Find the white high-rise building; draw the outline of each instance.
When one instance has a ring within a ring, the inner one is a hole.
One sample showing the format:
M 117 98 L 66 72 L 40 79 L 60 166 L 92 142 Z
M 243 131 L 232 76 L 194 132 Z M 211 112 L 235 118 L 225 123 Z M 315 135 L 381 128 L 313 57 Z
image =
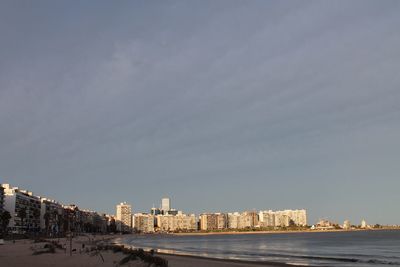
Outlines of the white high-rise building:
M 164 214 L 166 214 L 171 208 L 170 203 L 170 199 L 168 198 L 162 198 L 161 203 L 161 209 Z
M 122 202 L 116 206 L 116 216 L 117 230 L 119 231 L 126 232 L 130 232 L 132 228 L 132 212 L 131 205 L 126 203 L 127 202 Z
M 8 184 L 4 184 L 0 185 L 4 188 L 4 209 L 10 213 L 11 217 L 9 223 L 8 228 L 13 231 L 23 232 L 28 231 L 36 231 L 40 229 L 40 225 L 41 205 L 39 197 L 34 196 L 32 192 L 26 190 L 22 190 L 17 187 L 12 187 Z

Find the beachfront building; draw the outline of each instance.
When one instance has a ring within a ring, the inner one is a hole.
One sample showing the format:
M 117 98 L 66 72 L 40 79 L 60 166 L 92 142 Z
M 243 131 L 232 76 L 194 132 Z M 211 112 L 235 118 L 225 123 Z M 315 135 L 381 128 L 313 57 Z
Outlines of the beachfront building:
M 287 212 L 281 211 L 277 211 L 275 214 L 275 226 L 278 227 L 286 227 L 290 226 L 290 218 L 288 214 L 285 213 Z
M 20 233 L 27 232 L 32 232 L 39 231 L 40 227 L 40 217 L 41 205 L 39 197 L 33 195 L 33 193 L 29 191 L 20 189 L 17 187 L 12 187 L 8 184 L 3 184 L 1 185 L 4 189 L 4 209 L 10 213 L 11 217 L 10 221 L 8 226 L 9 230 Z
M 108 230 L 107 229 L 108 220 L 105 214 L 100 214 L 94 211 L 88 210 L 80 210 L 79 212 L 80 216 L 79 225 L 80 223 L 80 228 L 82 232 L 91 233 L 104 233 Z
M 199 218 L 200 222 L 200 230 L 206 231 L 209 230 L 217 230 L 218 228 L 218 216 L 217 214 L 209 213 L 202 213 L 204 214 L 200 214 Z
M 0 188 L 0 215 L 4 210 L 4 189 L 1 185 Z
M 241 213 L 238 222 L 238 229 L 249 229 L 254 228 L 259 226 L 258 213 L 254 211 L 246 211 Z
M 290 222 L 289 220 L 290 225 L 302 226 L 306 226 L 307 224 L 307 216 L 305 208 L 300 210 L 287 210 L 283 211 L 289 218 Z
M 203 230 L 219 230 L 226 229 L 228 224 L 228 215 L 223 213 L 204 213 L 200 215 L 200 229 Z
M 145 233 L 150 233 L 154 232 L 154 216 L 150 214 L 144 213 L 138 213 L 134 215 L 133 223 L 135 231 Z
M 270 210 L 260 211 L 259 213 L 260 227 L 282 227 L 295 226 L 293 225 L 300 226 L 307 226 L 307 217 L 306 210 L 302 209 L 303 210 L 292 210 L 274 211 Z
M 268 211 L 260 211 L 259 214 L 259 218 L 260 226 L 263 227 L 275 227 L 275 212 L 271 210 L 266 210 Z
M 230 229 L 238 229 L 238 224 L 240 216 L 240 214 L 239 212 L 236 212 L 232 213 L 228 213 L 227 218 L 227 228 Z
M 156 218 L 158 230 L 162 232 L 166 232 L 187 231 L 192 231 L 197 230 L 197 225 L 196 216 L 193 214 L 184 214 L 180 212 L 176 215 L 169 215 L 171 214 L 163 215 L 157 215 Z
M 132 210 L 131 205 L 126 203 L 127 202 L 122 202 L 116 206 L 116 216 L 117 230 L 121 232 L 130 232 L 132 228 Z
M 314 230 L 330 230 L 335 229 L 336 224 L 332 222 L 327 220 L 328 219 L 320 219 L 317 224 L 312 226 L 311 229 Z
M 63 208 L 62 204 L 59 203 L 54 200 L 46 198 L 40 198 L 41 205 L 40 220 L 40 227 L 42 231 L 51 235 L 54 235 L 60 232 L 60 219 L 63 213 Z

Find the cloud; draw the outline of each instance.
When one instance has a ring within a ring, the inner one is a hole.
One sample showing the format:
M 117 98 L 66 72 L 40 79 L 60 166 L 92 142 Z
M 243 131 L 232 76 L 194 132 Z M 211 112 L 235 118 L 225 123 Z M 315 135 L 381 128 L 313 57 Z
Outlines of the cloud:
M 360 207 L 370 200 L 361 192 L 341 194 L 342 186 L 332 187 L 328 195 L 325 185 L 333 180 L 349 181 L 349 188 L 355 189 L 361 179 L 371 182 L 381 173 L 386 184 L 398 186 L 394 175 L 397 170 L 392 159 L 396 156 L 400 94 L 397 88 L 400 82 L 396 72 L 399 61 L 398 3 L 350 2 L 269 3 L 263 1 L 250 3 L 234 2 L 198 4 L 195 9 L 186 3 L 136 5 L 132 8 L 119 6 L 107 13 L 83 6 L 73 22 L 68 15 L 75 10 L 70 8 L 62 19 L 47 17 L 39 24 L 27 28 L 35 31 L 28 36 L 19 35 L 8 29 L 7 34 L 14 35 L 21 45 L 14 48 L 7 43 L 0 46 L 18 60 L 0 66 L 0 124 L 0 168 L 4 175 L 29 188 L 54 193 L 64 200 L 72 199 L 97 209 L 105 207 L 111 212 L 113 204 L 129 198 L 144 210 L 160 196 L 168 193 L 177 198 L 182 197 L 182 208 L 189 210 L 217 208 L 207 205 L 203 207 L 185 194 L 201 197 L 199 190 L 208 191 L 209 199 L 221 209 L 269 208 L 264 205 L 292 207 L 298 203 L 311 209 L 315 217 L 324 212 L 324 207 L 315 204 L 314 196 L 326 194 L 328 201 L 335 201 L 328 212 L 340 217 L 340 207 L 354 198 Z M 231 196 L 242 191 L 246 183 L 257 186 L 243 200 L 219 199 L 218 189 Z M 28 7 L 23 10 L 31 16 L 45 14 L 58 9 L 54 7 L 38 11 Z M 87 186 L 108 194 L 108 199 L 98 200 L 95 193 L 86 193 Z M 15 25 L 15 30 L 26 30 L 26 23 L 20 15 L 22 22 Z M 371 193 L 372 187 L 364 186 L 363 191 Z M 285 191 L 285 200 L 281 199 L 278 192 Z M 389 203 L 382 197 L 382 206 Z M 300 184 L 297 188 L 287 185 Z M 73 28 L 82 25 L 83 29 Z

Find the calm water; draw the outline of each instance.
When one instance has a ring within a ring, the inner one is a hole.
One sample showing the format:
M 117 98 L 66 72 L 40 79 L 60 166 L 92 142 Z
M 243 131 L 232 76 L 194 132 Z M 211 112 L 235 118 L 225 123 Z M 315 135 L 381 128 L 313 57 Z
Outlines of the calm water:
M 185 254 L 218 258 L 249 260 L 259 260 L 281 262 L 299 265 L 338 266 L 400 266 L 400 231 L 382 231 L 338 232 L 314 233 L 267 234 L 218 235 L 200 236 L 145 235 L 120 238 L 116 242 L 147 249 L 155 249 L 161 252 Z

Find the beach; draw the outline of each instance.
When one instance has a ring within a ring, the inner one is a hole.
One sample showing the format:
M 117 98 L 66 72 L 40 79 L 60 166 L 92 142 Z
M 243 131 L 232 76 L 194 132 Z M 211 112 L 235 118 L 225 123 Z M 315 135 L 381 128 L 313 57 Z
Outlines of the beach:
M 101 255 L 91 255 L 82 251 L 82 244 L 85 244 L 85 248 L 88 248 L 95 243 L 87 241 L 88 237 L 79 237 L 73 239 L 72 248 L 76 250 L 70 257 L 69 252 L 69 248 L 65 251 L 57 248 L 55 253 L 49 253 L 38 255 L 33 255 L 34 250 L 41 250 L 46 243 L 34 243 L 34 241 L 26 239 L 18 240 L 14 243 L 6 240 L 4 245 L 0 245 L 0 267 L 49 267 L 53 266 L 58 267 L 67 267 L 71 266 L 82 267 L 106 267 L 110 266 L 115 267 L 124 256 L 121 252 L 115 253 L 111 251 L 101 251 Z M 198 267 L 202 266 L 213 267 L 224 267 L 233 266 L 237 267 L 252 266 L 288 266 L 284 264 L 277 264 L 265 262 L 250 262 L 230 260 L 222 260 L 198 257 L 190 256 L 184 256 L 169 254 L 157 254 L 162 258 L 167 259 L 170 267 L 185 267 L 189 266 Z M 148 266 L 148 264 L 138 260 L 134 260 L 121 266 L 137 267 Z M 109 236 L 100 236 L 95 238 L 95 242 L 112 238 Z M 69 240 L 64 239 L 60 239 L 60 244 L 69 244 Z

